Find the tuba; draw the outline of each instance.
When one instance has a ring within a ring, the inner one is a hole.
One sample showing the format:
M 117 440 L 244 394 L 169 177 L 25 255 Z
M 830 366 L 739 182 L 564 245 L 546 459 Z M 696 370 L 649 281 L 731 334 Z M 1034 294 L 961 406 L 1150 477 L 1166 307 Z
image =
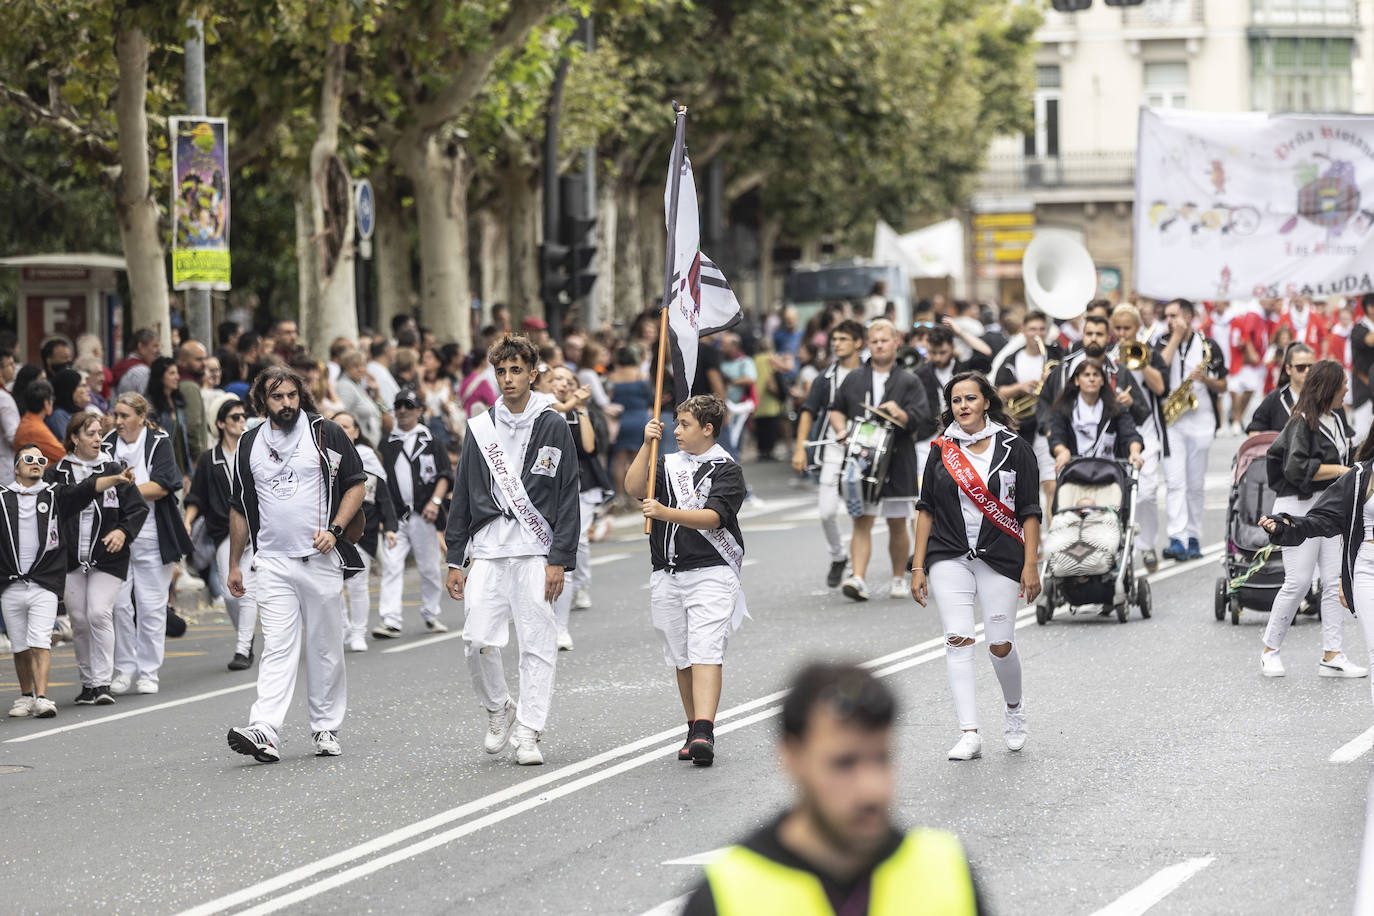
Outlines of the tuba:
M 1091 255 L 1073 234 L 1060 230 L 1039 230 L 1024 251 L 1022 266 L 1026 301 L 1032 307 L 1059 321 L 1067 320 L 1081 315 L 1096 293 L 1098 284 L 1097 274 Z
M 1162 408 L 1165 423 L 1170 426 L 1175 422 L 1185 413 L 1197 407 L 1198 400 L 1193 388 L 1193 383 L 1185 377 L 1181 384 L 1167 395 Z M 1211 346 L 1209 342 L 1204 341 L 1201 366 L 1209 363 L 1211 359 Z

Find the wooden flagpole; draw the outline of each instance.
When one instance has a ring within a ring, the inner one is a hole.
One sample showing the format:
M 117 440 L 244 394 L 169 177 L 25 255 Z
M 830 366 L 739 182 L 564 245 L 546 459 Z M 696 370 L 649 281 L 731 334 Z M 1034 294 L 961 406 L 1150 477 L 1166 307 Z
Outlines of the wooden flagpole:
M 685 121 L 687 109 L 674 100 L 675 131 L 670 162 L 669 206 L 667 216 L 667 237 L 664 290 L 660 314 L 653 419 L 660 419 L 662 414 L 664 371 L 668 355 L 667 346 L 669 327 L 669 308 L 674 294 L 673 281 L 675 261 L 676 226 L 679 202 L 680 176 L 685 147 Z M 660 439 L 651 441 L 647 485 L 647 499 L 653 499 L 655 495 L 656 471 Z M 644 534 L 651 534 L 652 520 L 645 518 Z

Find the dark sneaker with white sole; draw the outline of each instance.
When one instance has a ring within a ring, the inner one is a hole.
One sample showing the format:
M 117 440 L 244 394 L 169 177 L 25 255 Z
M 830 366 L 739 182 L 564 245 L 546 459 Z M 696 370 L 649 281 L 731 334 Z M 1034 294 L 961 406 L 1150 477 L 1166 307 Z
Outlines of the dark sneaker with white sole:
M 252 666 L 254 660 L 254 656 L 251 648 L 249 654 L 235 653 L 233 657 L 227 666 L 228 670 L 235 671 L 246 670 Z
M 94 701 L 96 705 L 114 705 L 116 701 L 112 693 L 109 685 L 102 685 L 95 688 L 95 699 Z
M 266 763 L 278 762 L 281 754 L 263 731 L 255 728 L 235 727 L 228 731 L 228 744 L 231 749 L 240 754 L 251 756 L 259 762 Z
M 75 705 L 95 705 L 97 701 L 97 691 L 95 687 L 84 686 L 79 695 L 75 700 Z
M 394 639 L 400 637 L 402 633 L 400 628 L 383 624 L 372 629 L 371 634 L 374 639 Z
M 831 562 L 826 581 L 827 586 L 831 588 L 835 588 L 839 586 L 844 577 L 844 573 L 847 567 L 848 560 L 837 560 Z

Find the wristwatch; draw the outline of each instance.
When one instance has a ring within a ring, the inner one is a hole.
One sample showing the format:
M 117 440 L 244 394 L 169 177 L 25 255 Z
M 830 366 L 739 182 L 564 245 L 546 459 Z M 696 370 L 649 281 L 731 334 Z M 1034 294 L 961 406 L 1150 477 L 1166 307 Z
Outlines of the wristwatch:
M 437 497 L 433 497 L 430 501 L 433 505 L 438 506 L 442 506 L 442 500 Z
M 336 540 L 342 538 L 344 533 L 344 528 L 336 524 L 331 524 L 327 529 L 330 534 L 336 538 Z

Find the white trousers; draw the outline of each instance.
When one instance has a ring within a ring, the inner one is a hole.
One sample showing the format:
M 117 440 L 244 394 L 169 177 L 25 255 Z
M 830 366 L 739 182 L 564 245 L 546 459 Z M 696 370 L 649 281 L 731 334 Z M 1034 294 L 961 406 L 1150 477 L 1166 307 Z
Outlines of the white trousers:
M 166 613 L 174 564 L 162 562 L 159 548 L 156 542 L 145 544 L 136 539 L 132 547 L 128 575 L 121 588 L 115 604 L 115 669 L 138 679 L 148 679 L 156 683 L 164 657 L 166 625 Z M 147 523 L 156 524 L 151 517 Z
M 1355 594 L 1349 597 L 1362 630 L 1366 647 L 1366 656 L 1369 660 L 1366 664 L 1374 664 L 1374 544 L 1364 542 L 1359 548 L 1352 574 L 1352 588 Z M 1371 691 L 1374 698 L 1374 681 L 1371 681 Z
M 93 569 L 87 570 L 78 569 L 68 573 L 65 582 L 64 601 L 71 620 L 78 671 L 83 687 L 109 686 L 113 678 L 115 645 L 114 606 L 124 582 L 112 574 Z
M 953 645 L 964 640 L 973 640 L 975 633 L 974 600 L 981 606 L 987 646 L 1011 644 L 1011 650 L 1005 658 L 988 653 L 1008 706 L 1017 706 L 1021 701 L 1021 665 L 1015 646 L 1015 624 L 1021 584 L 996 572 L 983 560 L 960 557 L 939 561 L 928 570 L 929 590 L 937 605 L 945 634 L 947 670 L 960 729 L 975 730 L 979 727 L 974 685 L 973 645 Z
M 370 575 L 373 558 L 362 549 L 358 550 L 364 569 L 343 582 L 344 594 L 347 600 L 346 639 L 351 641 L 365 638 L 370 610 L 370 596 L 369 591 Z
M 1214 431 L 1195 432 L 1175 427 L 1169 431 L 1171 453 L 1164 463 L 1167 487 L 1167 517 L 1168 537 L 1183 542 L 1186 546 L 1189 539 L 1200 539 L 1204 502 L 1204 486 L 1209 452 L 1214 438 Z
M 18 581 L 6 587 L 0 598 L 0 612 L 4 618 L 14 655 L 33 648 L 50 649 L 54 624 L 57 614 L 57 596 L 32 581 Z
M 224 590 L 225 608 L 236 631 L 235 653 L 246 655 L 250 654 L 257 617 L 257 604 L 254 585 L 253 554 L 251 543 L 246 544 L 239 563 L 246 595 L 239 599 L 230 594 L 227 585 L 230 562 L 230 538 L 226 538 L 217 546 L 215 555 L 219 578 Z
M 841 529 L 841 516 L 848 517 L 847 511 L 841 512 L 842 504 L 839 491 L 839 482 L 842 470 L 843 461 L 841 457 L 827 458 L 821 464 L 818 495 L 818 507 L 821 525 L 827 542 L 832 563 L 848 559 L 848 551 Z
M 1342 650 L 1344 622 L 1349 613 L 1340 603 L 1342 554 L 1341 537 L 1309 538 L 1296 547 L 1283 547 L 1284 581 L 1273 603 L 1263 639 L 1267 648 L 1280 649 L 1302 601 L 1310 589 L 1315 574 L 1320 573 L 1321 589 L 1322 642 L 1324 651 L 1338 652 Z M 1316 500 L 1315 496 L 1304 499 L 1291 496 L 1275 498 L 1271 515 L 1285 512 L 1295 516 L 1306 515 Z
M 596 507 L 600 504 L 600 490 L 583 491 L 579 497 L 580 532 L 574 569 L 566 577 L 564 589 L 554 606 L 558 626 L 565 630 L 568 626 L 573 596 L 579 590 L 590 587 L 591 582 L 590 549 L 589 529 L 594 520 Z
M 380 618 L 384 624 L 400 628 L 402 623 L 402 583 L 406 558 L 413 551 L 421 581 L 421 615 L 426 620 L 438 618 L 440 611 L 440 599 L 443 586 L 440 573 L 441 563 L 439 544 L 434 524 L 424 520 L 417 509 L 398 525 L 396 546 L 390 547 L 382 541 L 381 546 L 383 565 L 379 601 Z
M 489 711 L 501 710 L 510 698 L 500 650 L 507 645 L 512 621 L 519 641 L 519 694 L 517 720 L 538 733 L 544 729 L 551 702 L 557 653 L 557 626 L 553 605 L 544 600 L 546 556 L 497 559 L 473 559 L 465 587 L 465 652 L 474 688 L 483 707 Z
M 1159 477 L 1163 458 L 1161 445 L 1153 435 L 1145 436 L 1145 446 L 1142 452 L 1142 466 L 1138 475 L 1138 487 L 1136 507 L 1136 522 L 1139 528 L 1139 534 L 1135 543 L 1135 552 L 1157 550 L 1159 522 L 1158 491 L 1160 482 Z
M 302 629 L 304 633 L 309 724 L 312 732 L 340 730 L 346 711 L 346 682 L 343 649 L 342 571 L 336 554 L 315 554 L 305 558 L 266 558 L 259 556 L 255 559 L 258 610 L 263 634 L 263 649 L 259 665 L 256 700 L 250 712 L 250 725 L 264 730 L 276 744 L 292 699 L 302 652 Z
M 1374 424 L 1374 398 L 1359 407 L 1351 409 L 1350 420 L 1354 430 L 1354 440 L 1357 448 L 1362 444 Z

